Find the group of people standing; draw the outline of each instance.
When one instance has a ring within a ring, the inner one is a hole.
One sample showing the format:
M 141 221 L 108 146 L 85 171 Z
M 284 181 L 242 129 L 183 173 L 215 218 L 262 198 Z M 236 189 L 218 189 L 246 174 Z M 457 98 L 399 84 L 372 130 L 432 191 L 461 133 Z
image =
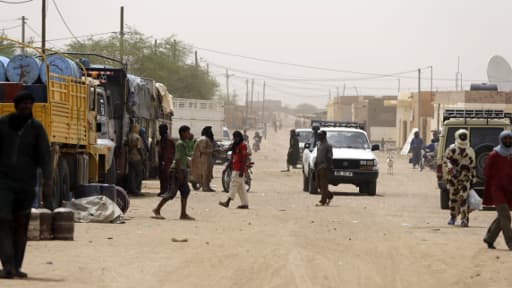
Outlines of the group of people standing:
M 180 219 L 185 220 L 195 220 L 187 212 L 187 202 L 190 191 L 189 182 L 193 181 L 198 183 L 204 192 L 216 192 L 211 186 L 211 181 L 213 178 L 214 156 L 214 152 L 219 149 L 214 139 L 214 135 L 211 126 L 207 126 L 202 129 L 201 136 L 196 142 L 190 132 L 190 127 L 184 125 L 179 128 L 179 139 L 175 144 L 168 132 L 168 126 L 162 123 L 159 127 L 159 131 L 161 138 L 159 145 L 159 157 L 160 169 L 159 173 L 160 183 L 160 192 L 159 194 L 162 198 L 153 210 L 153 218 L 160 219 L 165 219 L 161 214 L 161 210 L 166 203 L 175 198 L 179 190 L 181 198 L 181 210 Z M 233 132 L 233 142 L 229 149 L 231 150 L 231 163 L 233 172 L 230 187 L 230 193 L 228 199 L 224 202 L 219 203 L 221 206 L 228 207 L 231 201 L 235 199 L 235 195 L 238 194 L 242 203 L 238 208 L 243 209 L 249 209 L 247 197 L 244 185 L 244 176 L 247 171 L 248 151 L 243 134 L 239 131 Z

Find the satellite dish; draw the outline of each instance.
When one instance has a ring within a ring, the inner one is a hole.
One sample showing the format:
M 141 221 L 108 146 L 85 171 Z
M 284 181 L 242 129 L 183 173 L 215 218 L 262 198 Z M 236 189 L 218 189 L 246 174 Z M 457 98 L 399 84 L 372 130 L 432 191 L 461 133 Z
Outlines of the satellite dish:
M 489 61 L 487 71 L 488 79 L 489 83 L 496 84 L 498 87 L 499 91 L 512 91 L 512 69 L 508 62 L 503 57 L 499 55 L 494 55 Z

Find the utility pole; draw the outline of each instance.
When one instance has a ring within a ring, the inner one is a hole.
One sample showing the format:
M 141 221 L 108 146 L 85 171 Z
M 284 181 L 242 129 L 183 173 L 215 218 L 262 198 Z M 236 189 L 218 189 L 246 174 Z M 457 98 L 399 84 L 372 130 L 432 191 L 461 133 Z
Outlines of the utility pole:
M 248 124 L 248 111 L 249 105 L 248 107 L 249 101 L 249 81 L 250 80 L 246 79 L 246 95 L 245 104 L 246 108 L 245 115 L 245 123 L 244 128 L 247 128 Z
M 346 86 L 346 85 L 344 82 L 343 89 L 343 94 L 341 95 L 345 96 Z
M 230 101 L 229 88 L 229 77 L 230 77 L 228 69 L 226 69 L 226 87 L 227 99 L 228 103 Z
M 398 84 L 398 94 L 400 94 L 401 85 L 400 80 L 400 78 L 397 78 Z
M 251 79 L 251 95 L 250 110 L 251 114 L 253 111 L 253 105 L 254 101 L 253 103 L 254 89 L 254 79 Z
M 41 30 L 42 28 L 41 37 L 42 38 L 41 45 L 41 49 L 44 56 L 46 53 L 46 46 L 45 48 L 46 40 L 46 0 L 42 0 L 42 23 Z
M 417 113 L 416 118 L 417 116 L 417 123 L 418 133 L 419 131 L 421 136 L 420 127 L 421 123 L 420 121 L 420 117 L 421 99 L 420 95 L 421 93 L 421 70 L 419 67 L 418 72 L 418 94 Z
M 340 96 L 339 91 L 339 87 L 336 87 L 336 93 L 337 91 L 336 96 L 339 97 Z
M 177 42 L 174 38 L 172 48 L 172 55 L 174 62 L 177 62 Z
M 194 53 L 195 61 L 195 66 L 197 70 L 199 66 L 198 59 L 198 54 L 196 49 Z
M 263 84 L 262 101 L 262 117 L 264 125 L 266 123 L 265 112 L 265 99 L 266 89 L 266 85 L 265 80 Z
M 208 76 L 209 74 L 209 64 L 207 63 L 206 66 L 206 70 Z
M 22 25 L 21 23 L 22 27 L 22 32 L 21 39 L 23 44 L 25 44 L 25 27 L 27 18 L 24 16 L 21 17 Z M 25 48 L 23 45 L 22 50 L 22 54 L 26 53 L 25 52 Z
M 126 69 L 124 61 L 124 6 L 121 6 L 120 9 L 120 60 L 122 64 L 123 68 L 125 68 Z

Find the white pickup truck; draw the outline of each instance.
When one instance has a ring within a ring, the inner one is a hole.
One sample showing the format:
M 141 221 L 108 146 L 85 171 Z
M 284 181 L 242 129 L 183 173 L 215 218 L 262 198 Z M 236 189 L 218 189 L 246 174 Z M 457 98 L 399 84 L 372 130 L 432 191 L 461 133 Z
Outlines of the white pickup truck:
M 336 186 L 340 184 L 352 184 L 359 187 L 359 192 L 374 196 L 376 193 L 376 184 L 379 173 L 378 168 L 378 162 L 372 151 L 380 150 L 378 145 L 370 146 L 366 132 L 363 129 L 363 125 L 352 122 L 318 121 L 312 121 L 313 138 L 311 143 L 306 143 L 303 155 L 303 191 L 315 194 L 319 192 L 315 180 L 315 164 L 317 149 L 317 134 L 320 129 L 327 133 L 327 142 L 332 145 L 333 151 L 333 156 L 331 172 L 329 178 L 329 184 Z

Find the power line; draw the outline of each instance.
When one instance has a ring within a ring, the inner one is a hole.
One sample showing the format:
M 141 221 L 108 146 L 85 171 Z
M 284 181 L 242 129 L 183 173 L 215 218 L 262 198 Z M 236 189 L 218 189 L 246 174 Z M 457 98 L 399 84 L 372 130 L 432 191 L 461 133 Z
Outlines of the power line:
M 7 22 L 14 22 L 19 20 L 19 18 L 13 18 L 9 19 L 1 19 L 0 22 L 4 23 Z
M 1 30 L 3 31 L 15 29 L 21 27 L 21 24 L 19 24 L 17 25 L 5 28 L 0 29 Z
M 76 41 L 80 43 L 80 39 L 79 41 L 78 39 L 72 31 L 67 23 L 64 18 L 57 4 L 56 0 L 52 0 L 53 3 L 60 17 L 60 18 L 70 34 L 73 36 Z
M 1 3 L 12 4 L 23 4 L 28 3 L 33 1 L 35 0 L 31 0 L 17 1 L 12 1 L 0 0 Z
M 195 49 L 201 50 L 213 53 L 229 56 L 242 58 L 256 61 L 288 66 L 303 68 L 317 70 L 328 71 L 333 72 L 354 74 L 365 75 L 369 75 L 381 77 L 389 77 L 402 74 L 411 73 L 417 71 L 417 69 L 400 72 L 387 74 L 383 74 L 367 72 L 361 72 L 357 71 L 336 69 L 324 67 L 309 65 L 286 62 L 273 60 L 250 56 L 248 56 L 227 52 L 211 49 L 194 46 Z
M 35 36 L 41 37 L 40 33 L 37 32 L 30 24 L 26 23 L 26 24 L 29 29 L 30 30 L 35 34 L 37 35 Z

